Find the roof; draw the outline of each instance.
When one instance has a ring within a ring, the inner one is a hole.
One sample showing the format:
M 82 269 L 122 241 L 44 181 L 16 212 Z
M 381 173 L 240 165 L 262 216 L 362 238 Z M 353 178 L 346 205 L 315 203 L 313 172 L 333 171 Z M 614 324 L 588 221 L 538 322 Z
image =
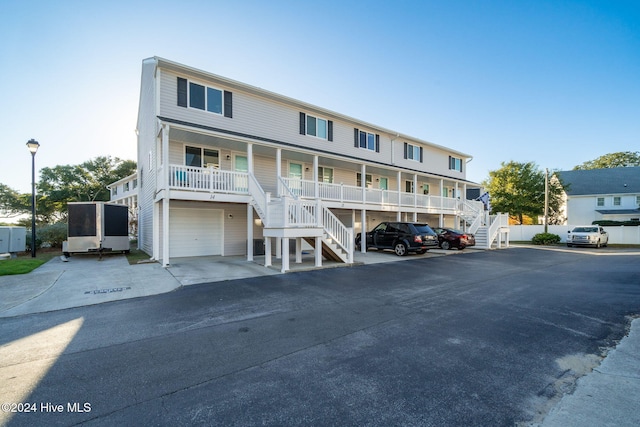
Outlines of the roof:
M 187 73 L 198 76 L 203 79 L 214 80 L 218 81 L 232 88 L 251 93 L 258 96 L 297 107 L 303 109 L 315 111 L 329 117 L 344 121 L 361 125 L 380 132 L 400 138 L 409 140 L 454 154 L 466 159 L 473 159 L 472 155 L 458 151 L 454 149 L 437 144 L 369 123 L 301 101 L 260 88 L 233 80 L 228 78 L 181 64 L 156 56 L 155 57 L 146 59 L 156 61 L 157 66 L 180 73 Z
M 560 179 L 567 195 L 572 196 L 584 195 L 627 194 L 640 193 L 640 167 L 636 166 L 634 167 L 604 168 L 604 169 L 581 170 L 561 171 L 555 173 Z

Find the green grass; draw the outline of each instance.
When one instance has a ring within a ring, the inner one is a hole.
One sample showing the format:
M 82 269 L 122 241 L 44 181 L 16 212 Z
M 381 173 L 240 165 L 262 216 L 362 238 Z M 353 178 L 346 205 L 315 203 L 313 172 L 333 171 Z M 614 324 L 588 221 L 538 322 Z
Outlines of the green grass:
M 47 252 L 40 254 L 38 252 L 36 258 L 31 258 L 31 254 L 20 256 L 16 258 L 4 260 L 0 260 L 0 276 L 8 275 L 25 274 L 30 272 L 54 257 L 61 254 L 57 252 Z
M 139 263 L 139 261 L 149 261 L 150 257 L 149 255 L 142 251 L 137 249 L 132 248 L 130 252 L 126 256 L 128 261 L 130 265 L 135 265 Z

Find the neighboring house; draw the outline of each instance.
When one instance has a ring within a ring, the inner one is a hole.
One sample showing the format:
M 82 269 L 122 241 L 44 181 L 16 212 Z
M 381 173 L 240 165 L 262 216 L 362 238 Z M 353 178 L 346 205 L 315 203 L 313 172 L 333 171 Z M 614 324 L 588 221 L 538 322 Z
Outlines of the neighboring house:
M 587 225 L 596 220 L 635 221 L 640 221 L 640 166 L 630 167 L 609 168 L 601 169 L 561 171 L 554 174 L 559 178 L 564 190 L 565 203 L 564 211 L 568 224 L 575 225 L 583 224 Z
M 135 173 L 111 184 L 106 187 L 110 192 L 110 201 L 113 202 L 127 205 L 129 209 L 129 231 L 132 236 L 137 236 L 138 197 L 138 184 L 137 173 Z
M 265 252 L 265 265 L 271 265 L 272 249 L 282 261 L 282 271 L 289 270 L 290 240 L 295 242 L 296 262 L 300 261 L 303 240 L 315 249 L 315 264 L 321 266 L 323 257 L 349 263 L 353 262 L 354 233 L 370 229 L 383 220 L 424 221 L 437 226 L 464 227 L 482 234 L 483 229 L 489 234 L 486 245 L 500 238 L 500 230 L 488 227 L 490 222 L 479 202 L 465 200 L 466 190 L 479 186 L 466 179 L 466 165 L 472 156 L 252 86 L 153 56 L 143 61 L 138 121 L 138 227 L 139 247 L 167 267 L 173 257 L 217 255 L 246 255 L 250 261 L 256 252 Z

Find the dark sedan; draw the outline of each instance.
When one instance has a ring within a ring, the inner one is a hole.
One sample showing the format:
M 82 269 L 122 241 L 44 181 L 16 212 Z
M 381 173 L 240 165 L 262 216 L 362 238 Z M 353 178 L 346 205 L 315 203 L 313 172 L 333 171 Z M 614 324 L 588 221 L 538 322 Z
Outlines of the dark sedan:
M 475 245 L 475 236 L 470 233 L 466 233 L 458 229 L 444 228 L 434 228 L 434 230 L 438 235 L 439 246 L 443 249 L 447 250 L 453 248 L 458 248 L 460 251 L 466 247 Z

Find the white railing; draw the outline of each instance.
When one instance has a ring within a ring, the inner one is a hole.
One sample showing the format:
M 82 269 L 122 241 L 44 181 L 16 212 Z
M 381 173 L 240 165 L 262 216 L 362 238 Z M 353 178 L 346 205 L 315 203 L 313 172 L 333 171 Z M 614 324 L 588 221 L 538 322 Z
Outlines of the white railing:
M 210 168 L 205 168 L 177 165 L 170 165 L 169 170 L 169 187 L 173 189 L 201 191 L 243 194 L 249 194 L 248 181 L 248 174 L 244 172 L 229 171 Z
M 490 225 L 487 231 L 487 241 L 488 247 L 491 247 L 492 243 L 496 238 L 500 239 L 499 234 L 505 227 L 508 231 L 509 226 L 508 219 L 509 218 L 508 214 L 498 213 L 499 214 L 490 216 Z M 498 246 L 501 246 L 500 240 L 498 242 Z
M 347 255 L 347 263 L 352 263 L 354 255 L 354 245 L 355 245 L 353 233 L 353 229 L 346 227 L 328 208 L 324 207 L 322 209 L 322 214 L 324 230 L 335 243 L 344 250 Z
M 258 213 L 258 214 L 266 227 L 269 223 L 269 219 L 268 209 L 270 198 L 269 194 L 265 193 L 263 189 L 253 174 L 247 174 L 248 181 L 247 186 L 249 194 L 252 196 L 254 203 L 254 207 Z
M 427 209 L 435 213 L 442 211 L 448 211 L 452 213 L 458 213 L 465 209 L 465 205 L 455 198 L 393 191 L 381 189 L 365 188 L 358 186 L 320 182 L 317 183 L 311 180 L 304 180 L 291 178 L 279 177 L 280 195 L 289 195 L 295 198 L 316 199 L 316 184 L 317 186 L 317 195 L 321 200 L 342 202 L 363 203 L 378 205 L 387 205 Z

